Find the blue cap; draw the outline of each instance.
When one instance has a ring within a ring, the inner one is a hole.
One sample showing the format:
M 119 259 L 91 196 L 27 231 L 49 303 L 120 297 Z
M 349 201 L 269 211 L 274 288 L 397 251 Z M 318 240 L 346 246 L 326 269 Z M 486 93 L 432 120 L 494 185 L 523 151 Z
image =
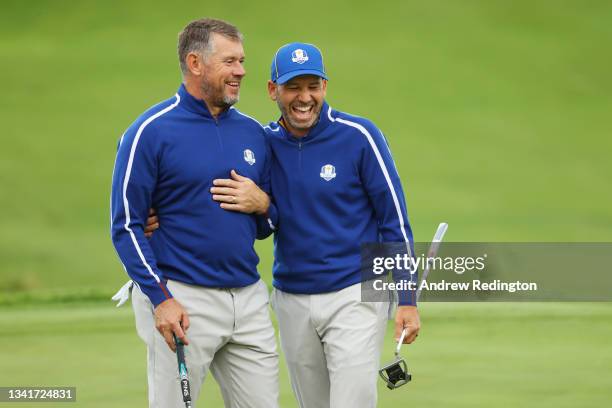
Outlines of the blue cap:
M 305 43 L 294 42 L 283 46 L 277 51 L 271 65 L 271 80 L 278 84 L 283 84 L 296 76 L 307 75 L 315 75 L 324 79 L 328 79 L 324 68 L 322 55 L 319 49 L 314 45 Z

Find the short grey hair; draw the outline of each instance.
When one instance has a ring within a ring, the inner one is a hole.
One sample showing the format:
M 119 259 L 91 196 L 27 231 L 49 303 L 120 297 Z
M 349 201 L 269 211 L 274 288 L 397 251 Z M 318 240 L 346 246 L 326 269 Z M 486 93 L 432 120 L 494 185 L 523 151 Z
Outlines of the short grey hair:
M 243 36 L 236 26 L 222 20 L 208 18 L 204 18 L 190 22 L 179 34 L 178 39 L 178 54 L 181 71 L 185 74 L 189 72 L 186 63 L 186 56 L 192 52 L 200 53 L 203 57 L 212 51 L 212 33 L 216 33 L 234 41 L 243 42 Z

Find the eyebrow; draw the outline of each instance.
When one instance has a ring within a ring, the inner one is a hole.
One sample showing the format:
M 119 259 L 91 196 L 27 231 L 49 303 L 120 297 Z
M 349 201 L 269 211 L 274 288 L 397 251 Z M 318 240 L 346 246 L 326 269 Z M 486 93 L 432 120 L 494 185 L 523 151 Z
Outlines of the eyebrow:
M 245 58 L 245 54 L 244 53 L 230 52 L 219 52 L 218 55 L 221 59 L 226 59 L 230 58 L 239 59 L 243 59 Z

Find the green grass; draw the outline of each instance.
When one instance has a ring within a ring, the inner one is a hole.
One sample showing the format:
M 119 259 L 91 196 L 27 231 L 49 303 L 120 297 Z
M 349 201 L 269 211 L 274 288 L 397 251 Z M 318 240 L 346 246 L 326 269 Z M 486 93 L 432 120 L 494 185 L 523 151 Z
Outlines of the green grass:
M 322 48 L 330 80 L 327 99 L 333 107 L 373 119 L 388 137 L 403 182 L 416 239 L 426 241 L 439 221 L 449 221 L 448 241 L 612 241 L 612 163 L 608 157 L 612 147 L 612 53 L 612 3 L 605 0 L 516 0 L 348 1 L 228 2 L 94 1 L 43 0 L 32 2 L 5 0 L 0 7 L 0 124 L 0 385 L 57 383 L 79 386 L 79 406 L 144 406 L 144 349 L 134 331 L 130 312 L 83 301 L 105 299 L 127 279 L 110 243 L 108 228 L 108 197 L 116 142 L 126 127 L 146 108 L 174 93 L 180 80 L 175 53 L 176 34 L 188 21 L 206 15 L 229 19 L 246 34 L 247 72 L 239 108 L 264 122 L 277 117 L 275 105 L 266 98 L 265 89 L 271 57 L 279 46 L 294 39 L 316 43 Z M 610 305 L 586 304 L 425 304 L 422 311 L 425 327 L 417 345 L 407 351 L 415 374 L 415 383 L 395 392 L 381 391 L 381 406 L 417 404 L 428 406 L 606 406 L 612 397 L 604 384 L 610 373 Z M 262 277 L 270 284 L 271 241 L 257 243 Z M 282 370 L 283 406 L 294 406 L 286 376 Z M 211 381 L 206 386 L 209 406 L 219 406 L 219 395 Z
M 548 303 L 526 304 L 457 304 L 429 303 L 422 307 L 423 329 L 417 343 L 402 349 L 414 376 L 413 383 L 391 392 L 379 383 L 379 406 L 478 407 L 504 406 L 575 407 L 605 407 L 612 397 L 608 382 L 612 361 L 612 349 L 607 345 L 611 334 L 612 305 L 591 303 L 555 304 Z M 146 386 L 145 347 L 135 333 L 131 307 L 116 309 L 109 304 L 82 303 L 69 306 L 58 305 L 45 308 L 14 308 L 0 314 L 0 382 L 3 386 L 52 385 L 77 387 L 77 403 L 53 405 L 59 407 L 121 407 L 146 405 Z M 210 376 L 205 383 L 200 400 L 200 406 L 222 407 L 221 395 Z M 289 385 L 286 369 L 281 365 L 281 407 L 296 407 Z M 388 331 L 382 362 L 392 359 L 392 332 Z M 20 404 L 23 408 L 36 405 Z
M 329 76 L 328 99 L 332 106 L 373 119 L 389 138 L 403 181 L 416 238 L 426 241 L 438 221 L 450 222 L 448 241 L 612 241 L 612 167 L 607 157 L 612 148 L 612 122 L 607 118 L 612 110 L 612 58 L 608 45 L 612 40 L 612 3 L 605 1 L 495 1 L 477 0 L 395 1 L 378 4 L 357 1 L 288 3 L 236 2 L 230 6 L 220 3 L 182 2 L 180 6 L 166 2 L 38 1 L 34 3 L 6 0 L 0 13 L 0 86 L 3 95 L 0 99 L 0 186 L 0 293 L 94 287 L 109 293 L 125 279 L 108 235 L 108 196 L 116 142 L 124 130 L 144 109 L 174 93 L 180 80 L 175 53 L 176 33 L 190 20 L 205 14 L 225 18 L 237 24 L 246 35 L 247 71 L 239 107 L 264 122 L 277 117 L 276 107 L 265 94 L 269 63 L 279 45 L 295 39 L 315 42 L 323 49 Z M 271 259 L 271 242 L 260 245 L 263 276 L 268 276 Z M 310 11 L 297 14 L 298 6 Z

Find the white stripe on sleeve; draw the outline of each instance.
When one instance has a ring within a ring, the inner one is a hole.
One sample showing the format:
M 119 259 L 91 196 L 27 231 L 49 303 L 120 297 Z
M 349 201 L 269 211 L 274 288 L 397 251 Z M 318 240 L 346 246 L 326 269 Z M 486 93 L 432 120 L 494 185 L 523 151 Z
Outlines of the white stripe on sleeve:
M 408 247 L 409 256 L 412 257 L 412 252 L 410 248 L 410 241 L 406 232 L 404 218 L 402 214 L 401 207 L 394 187 L 385 163 L 376 144 L 368 130 L 363 126 L 361 124 L 340 118 L 332 118 L 331 113 L 331 106 L 328 112 L 328 116 L 331 121 L 341 123 L 345 125 L 350 126 L 360 131 L 367 139 L 373 151 L 387 183 L 390 191 L 397 214 L 402 235 Z
M 125 211 L 126 221 L 124 227 L 129 233 L 136 250 L 142 262 L 151 275 L 153 276 L 157 283 L 160 283 L 160 278 L 152 269 L 146 260 L 143 254 L 133 231 L 129 226 L 131 219 L 129 208 L 129 204 L 127 196 L 127 188 L 130 177 L 136 148 L 144 128 L 154 120 L 173 109 L 177 106 L 180 101 L 180 96 L 176 94 L 176 101 L 171 105 L 167 107 L 146 119 L 140 126 L 132 143 L 123 186 L 123 200 Z

